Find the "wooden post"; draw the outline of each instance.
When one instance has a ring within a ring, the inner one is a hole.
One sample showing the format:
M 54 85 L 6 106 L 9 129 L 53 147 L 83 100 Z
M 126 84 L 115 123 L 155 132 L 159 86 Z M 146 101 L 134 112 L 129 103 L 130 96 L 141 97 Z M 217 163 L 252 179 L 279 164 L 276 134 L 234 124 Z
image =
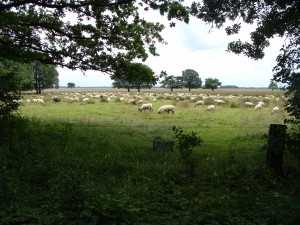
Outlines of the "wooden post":
M 282 177 L 284 175 L 282 165 L 283 167 L 283 156 L 286 139 L 286 125 L 272 124 L 270 124 L 269 131 L 269 136 L 267 149 L 267 153 L 266 157 L 267 163 L 270 167 L 270 168 L 274 169 L 277 174 L 278 175 Z
M 162 152 L 169 151 L 173 151 L 173 146 L 174 142 L 172 141 L 167 141 L 169 142 L 163 141 L 153 141 L 153 150 L 155 151 Z

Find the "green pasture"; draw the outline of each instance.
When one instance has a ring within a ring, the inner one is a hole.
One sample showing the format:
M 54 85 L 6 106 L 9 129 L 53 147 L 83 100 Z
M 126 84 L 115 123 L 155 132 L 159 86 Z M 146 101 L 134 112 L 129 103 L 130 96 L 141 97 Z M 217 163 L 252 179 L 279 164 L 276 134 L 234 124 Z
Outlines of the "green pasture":
M 23 104 L 20 108 L 21 114 L 26 117 L 34 117 L 44 120 L 51 120 L 65 122 L 82 126 L 86 125 L 94 127 L 105 134 L 105 129 L 113 129 L 115 132 L 107 132 L 106 136 L 116 135 L 121 140 L 126 140 L 128 133 L 133 133 L 139 142 L 144 142 L 144 145 L 151 145 L 153 139 L 158 138 L 169 140 L 173 140 L 173 134 L 171 129 L 174 125 L 180 126 L 188 132 L 193 131 L 199 134 L 205 141 L 205 148 L 212 150 L 226 150 L 233 142 L 237 143 L 248 148 L 257 148 L 265 141 L 262 137 L 268 134 L 269 125 L 272 123 L 282 124 L 285 113 L 283 109 L 284 102 L 268 102 L 267 106 L 260 111 L 256 111 L 252 108 L 245 108 L 241 99 L 227 100 L 226 105 L 216 105 L 216 110 L 213 112 L 205 112 L 207 105 L 203 107 L 201 106 L 193 107 L 195 102 L 187 99 L 180 99 L 178 102 L 171 98 L 166 99 L 160 98 L 156 102 L 152 102 L 154 111 L 149 113 L 142 113 L 138 111 L 139 105 L 129 105 L 126 100 L 118 103 L 117 99 L 113 99 L 109 102 L 102 102 L 98 99 L 92 99 L 90 103 L 76 102 L 71 103 L 64 99 L 60 92 L 54 94 L 62 98 L 62 102 L 57 104 L 53 103 L 50 96 L 45 95 L 45 105 L 29 104 Z M 267 90 L 262 90 L 256 93 L 252 90 L 248 90 L 237 92 L 234 90 L 225 90 L 221 92 L 205 90 L 203 93 L 220 94 L 224 95 L 229 94 L 242 95 L 263 96 L 275 93 Z M 166 104 L 172 104 L 176 106 L 176 111 L 174 115 L 159 115 L 157 111 L 159 107 Z M 276 105 L 280 105 L 281 109 L 281 114 L 271 115 L 271 109 Z M 139 93 L 133 92 L 131 96 L 138 94 L 143 97 L 143 93 Z M 30 95 L 25 96 L 29 99 L 35 97 Z M 275 92 L 279 98 L 281 92 Z M 144 99 L 144 103 L 152 101 Z M 209 103 L 214 104 L 211 99 Z M 235 102 L 239 106 L 234 106 Z
M 43 93 L 45 104 L 41 105 L 24 102 L 20 105 L 19 114 L 22 116 L 1 121 L 1 181 L 0 189 L 1 205 L 0 224 L 40 224 L 145 225 L 209 225 L 261 225 L 298 224 L 300 218 L 299 173 L 299 161 L 289 152 L 285 153 L 284 162 L 285 178 L 279 178 L 266 165 L 266 146 L 270 123 L 282 124 L 285 113 L 283 109 L 284 101 L 269 101 L 261 111 L 256 111 L 252 108 L 244 109 L 243 100 L 230 100 L 224 105 L 216 106 L 215 112 L 206 112 L 207 105 L 194 107 L 194 101 L 184 98 L 177 100 L 171 97 L 162 98 L 157 91 L 157 101 L 153 102 L 154 112 L 138 112 L 138 105 L 131 105 L 116 98 L 108 102 L 95 99 L 88 102 L 70 102 L 64 99 L 66 90 L 59 92 L 53 90 Z M 173 126 L 180 126 L 185 134 L 195 133 L 203 139 L 203 144 L 194 148 L 191 157 L 189 170 L 185 170 L 185 166 L 172 130 Z M 153 140 L 171 141 L 175 143 L 173 152 L 153 152 Z M 176 109 L 174 114 L 157 114 L 158 107 L 166 104 L 174 104 Z M 261 92 L 251 90 L 246 93 L 261 97 L 275 93 L 268 90 Z M 278 104 L 281 108 L 280 114 L 271 115 L 271 108 Z M 62 97 L 62 103 L 52 103 L 53 94 Z M 24 100 L 41 97 L 30 93 L 24 93 Z M 144 97 L 144 93 L 131 92 L 130 97 L 138 94 Z M 219 94 L 216 92 L 206 91 L 206 93 Z M 281 97 L 281 93 L 277 92 L 276 97 Z M 226 94 L 232 94 L 228 89 Z M 220 91 L 219 95 L 226 95 Z M 151 101 L 145 98 L 144 102 Z

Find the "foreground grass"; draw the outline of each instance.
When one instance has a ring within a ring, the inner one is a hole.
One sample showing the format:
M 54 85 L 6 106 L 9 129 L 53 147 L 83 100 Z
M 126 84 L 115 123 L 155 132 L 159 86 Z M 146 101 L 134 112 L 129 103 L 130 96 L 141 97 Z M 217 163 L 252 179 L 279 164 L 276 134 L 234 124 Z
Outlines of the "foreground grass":
M 288 177 L 279 181 L 265 165 L 265 152 L 251 147 L 243 148 L 236 142 L 227 147 L 223 153 L 203 147 L 194 152 L 193 157 L 195 163 L 193 171 L 188 177 L 184 172 L 184 166 L 177 151 L 164 153 L 153 152 L 149 143 L 151 138 L 139 138 L 147 133 L 142 127 L 121 126 L 116 129 L 112 126 L 90 126 L 79 124 L 20 119 L 9 122 L 10 128 L 2 132 L 1 153 L 2 157 L 1 176 L 1 224 L 8 224 L 297 224 L 299 217 L 299 170 L 287 153 L 285 167 Z

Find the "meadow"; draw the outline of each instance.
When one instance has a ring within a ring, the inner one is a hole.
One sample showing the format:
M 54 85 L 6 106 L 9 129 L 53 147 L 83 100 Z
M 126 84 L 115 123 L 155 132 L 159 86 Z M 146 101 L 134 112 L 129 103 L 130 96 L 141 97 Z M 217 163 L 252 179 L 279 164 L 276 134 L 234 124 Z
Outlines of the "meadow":
M 214 90 L 194 90 L 190 93 L 186 90 L 176 90 L 172 93 L 165 89 L 144 90 L 141 92 L 111 89 L 85 89 L 46 90 L 43 94 L 45 104 L 21 103 L 19 111 L 21 116 L 16 120 L 4 121 L 9 129 L 2 131 L 4 140 L 0 145 L 3 157 L 2 176 L 4 180 L 0 193 L 3 200 L 2 224 L 164 224 L 168 225 L 215 224 L 267 224 L 298 224 L 300 217 L 300 199 L 299 160 L 286 151 L 284 160 L 285 178 L 279 178 L 266 165 L 266 148 L 269 124 L 282 124 L 286 113 L 283 108 L 285 102 L 281 91 L 250 89 Z M 194 133 L 203 140 L 202 144 L 192 149 L 191 166 L 186 172 L 173 130 L 174 126 L 182 128 L 184 134 Z M 128 104 L 127 100 L 138 95 L 146 102 L 150 102 L 149 93 L 153 93 L 157 99 L 153 102 L 154 112 L 139 112 L 137 104 Z M 152 150 L 154 140 L 174 141 L 174 151 L 157 152 Z M 244 101 L 264 100 L 267 105 L 258 111 L 244 107 Z M 92 99 L 82 103 L 83 95 L 96 92 L 106 96 L 114 92 L 115 98 Z M 174 104 L 176 109 L 174 114 L 158 114 L 157 109 L 164 104 Z M 214 104 L 214 98 L 226 99 L 225 105 L 216 105 L 216 111 L 206 112 L 207 104 Z M 209 96 L 204 107 L 200 106 L 194 107 L 195 101 L 201 99 L 200 94 Z M 64 98 L 78 92 L 80 102 L 74 102 Z M 41 96 L 26 92 L 23 99 L 39 98 Z M 271 115 L 271 110 L 275 105 L 280 107 L 280 113 Z M 57 95 L 63 101 L 53 104 L 52 97 Z M 125 101 L 120 101 L 120 96 L 126 96 Z M 229 95 L 235 97 L 227 99 Z M 197 97 L 191 100 L 191 96 Z

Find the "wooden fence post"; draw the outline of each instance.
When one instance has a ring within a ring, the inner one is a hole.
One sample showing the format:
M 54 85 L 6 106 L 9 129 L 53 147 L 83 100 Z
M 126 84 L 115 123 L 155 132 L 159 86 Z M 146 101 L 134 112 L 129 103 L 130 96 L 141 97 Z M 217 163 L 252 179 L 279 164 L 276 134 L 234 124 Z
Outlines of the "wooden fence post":
M 173 141 L 153 141 L 153 150 L 156 151 L 160 152 L 173 151 L 173 147 L 174 143 Z
M 283 167 L 283 156 L 286 139 L 286 125 L 274 124 L 270 124 L 269 131 L 269 136 L 267 149 L 267 153 L 266 157 L 267 163 L 270 167 L 270 168 L 274 169 L 277 174 L 278 175 L 282 177 L 283 175 L 284 177 L 282 165 Z

